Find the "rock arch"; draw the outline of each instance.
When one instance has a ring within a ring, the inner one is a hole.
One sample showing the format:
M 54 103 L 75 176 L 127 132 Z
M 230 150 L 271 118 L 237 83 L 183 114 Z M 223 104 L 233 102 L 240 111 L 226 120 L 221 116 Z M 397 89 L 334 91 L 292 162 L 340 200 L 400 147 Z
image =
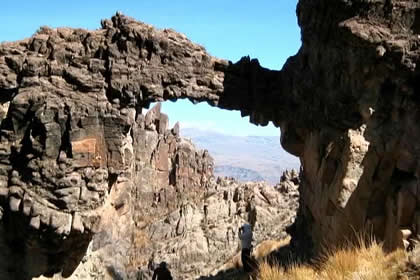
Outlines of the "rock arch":
M 251 122 L 263 125 L 270 121 L 282 129 L 281 143 L 286 150 L 300 157 L 302 164 L 301 200 L 298 220 L 292 229 L 297 247 L 310 239 L 315 253 L 323 242 L 337 244 L 356 230 L 368 228 L 385 241 L 389 249 L 404 245 L 408 230 L 412 236 L 418 235 L 418 178 L 419 146 L 413 139 L 418 139 L 418 90 L 420 41 L 417 30 L 419 4 L 413 1 L 336 1 L 332 4 L 325 1 L 300 0 L 297 9 L 298 20 L 302 31 L 302 46 L 297 55 L 289 59 L 280 72 L 261 68 L 257 61 L 245 57 L 235 64 L 209 56 L 204 49 L 172 30 L 159 30 L 119 14 L 102 22 L 102 29 L 92 31 L 64 28 L 55 29 L 43 28 L 30 39 L 0 45 L 0 93 L 3 104 L 10 100 L 10 107 L 1 125 L 0 143 L 1 157 L 0 195 L 4 223 L 10 226 L 17 220 L 17 212 L 27 213 L 27 222 L 35 229 L 46 223 L 54 229 L 51 238 L 56 243 L 62 235 L 70 237 L 58 247 L 65 252 L 77 240 L 89 240 L 100 214 L 95 210 L 106 204 L 107 194 L 131 167 L 134 156 L 130 154 L 135 127 L 144 125 L 139 109 L 154 101 L 185 98 L 198 102 L 205 101 L 220 108 L 240 110 L 243 115 L 250 115 Z M 69 196 L 84 200 L 84 204 L 73 204 Z M 74 191 L 53 193 L 57 186 Z M 58 249 L 55 244 L 42 244 L 43 248 Z M 45 268 L 32 273 L 54 273 Z M 25 240 L 29 232 L 25 231 L 20 240 Z M 80 254 L 75 254 L 74 263 L 78 262 Z M 31 204 L 35 196 L 43 198 Z M 87 243 L 82 241 L 81 253 Z

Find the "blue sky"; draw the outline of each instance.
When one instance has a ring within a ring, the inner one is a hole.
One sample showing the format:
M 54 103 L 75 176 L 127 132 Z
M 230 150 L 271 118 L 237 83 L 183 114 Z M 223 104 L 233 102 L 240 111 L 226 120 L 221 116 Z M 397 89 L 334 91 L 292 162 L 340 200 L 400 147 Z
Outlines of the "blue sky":
M 295 12 L 297 0 L 213 0 L 209 1 L 177 0 L 122 0 L 118 1 L 74 0 L 70 1 L 32 0 L 2 0 L 1 6 L 2 10 L 0 21 L 0 41 L 12 41 L 31 36 L 40 26 L 45 25 L 52 27 L 64 26 L 96 29 L 100 27 L 100 20 L 104 18 L 110 18 L 116 11 L 120 11 L 127 15 L 160 28 L 172 28 L 187 35 L 191 40 L 205 47 L 210 54 L 217 57 L 228 59 L 234 62 L 247 55 L 253 58 L 258 58 L 262 66 L 273 69 L 280 69 L 288 57 L 295 54 L 300 46 L 300 31 L 298 27 Z M 199 126 L 232 135 L 279 135 L 279 129 L 272 126 L 260 127 L 250 124 L 248 118 L 241 118 L 239 111 L 228 111 L 210 107 L 206 104 L 193 105 L 188 101 L 176 101 L 163 103 L 162 110 L 169 115 L 171 122 L 179 120 L 184 126 L 191 127 Z

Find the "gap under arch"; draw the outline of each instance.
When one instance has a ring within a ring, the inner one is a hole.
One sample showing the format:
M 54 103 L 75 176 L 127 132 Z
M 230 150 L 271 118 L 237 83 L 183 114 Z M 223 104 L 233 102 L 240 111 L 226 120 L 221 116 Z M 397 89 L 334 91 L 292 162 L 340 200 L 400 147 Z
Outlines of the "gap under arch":
M 249 117 L 241 117 L 241 112 L 234 110 L 226 110 L 210 106 L 206 102 L 194 103 L 186 99 L 180 99 L 174 102 L 170 101 L 161 102 L 161 111 L 169 116 L 169 126 L 173 127 L 176 122 L 180 122 L 181 136 L 190 139 L 198 148 L 208 150 L 215 161 L 215 175 L 231 177 L 241 181 L 265 181 L 273 185 L 279 182 L 280 176 L 285 170 L 292 169 L 299 170 L 300 162 L 298 158 L 285 151 L 280 144 L 280 129 L 275 127 L 271 122 L 266 126 L 257 126 L 249 122 Z M 149 108 L 153 107 L 156 103 L 152 103 Z

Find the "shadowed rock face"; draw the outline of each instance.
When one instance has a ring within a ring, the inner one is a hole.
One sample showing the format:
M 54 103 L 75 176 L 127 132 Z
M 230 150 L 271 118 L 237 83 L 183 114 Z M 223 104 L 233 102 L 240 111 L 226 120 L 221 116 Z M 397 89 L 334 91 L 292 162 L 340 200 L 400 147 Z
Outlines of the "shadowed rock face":
M 103 29 L 94 31 L 43 28 L 31 38 L 22 41 L 0 44 L 0 92 L 2 104 L 9 106 L 0 130 L 0 201 L 2 217 L 0 246 L 7 252 L 14 244 L 19 244 L 7 262 L 1 264 L 1 270 L 19 279 L 63 270 L 63 275 L 69 275 L 77 265 L 105 210 L 112 206 L 110 195 L 114 189 L 127 187 L 135 171 L 135 138 L 133 132 L 141 122 L 141 109 L 153 101 L 184 98 L 199 102 L 204 101 L 221 108 L 241 110 L 243 115 L 250 115 L 253 123 L 264 125 L 270 120 L 282 129 L 281 143 L 287 151 L 300 157 L 303 166 L 299 217 L 294 228 L 295 245 L 308 249 L 304 240 L 309 240 L 316 252 L 322 242 L 337 244 L 360 229 L 368 228 L 391 249 L 404 245 L 405 228 L 417 236 L 420 222 L 417 209 L 419 172 L 418 121 L 419 98 L 420 4 L 414 1 L 323 1 L 301 0 L 296 10 L 302 31 L 302 46 L 297 55 L 289 59 L 281 71 L 271 71 L 260 67 L 257 61 L 245 58 L 235 64 L 209 56 L 203 48 L 190 42 L 182 35 L 170 30 L 158 30 L 121 15 L 102 22 Z M 145 125 L 156 125 L 145 117 Z M 16 272 L 11 267 L 24 267 Z M 159 127 L 167 121 L 159 119 Z
M 332 1 L 302 1 L 298 4 L 297 13 L 302 32 L 302 46 L 297 55 L 289 59 L 281 72 L 283 92 L 291 94 L 290 98 L 296 104 L 295 109 L 303 115 L 292 122 L 286 120 L 282 126 L 282 143 L 285 148 L 300 157 L 303 168 L 303 181 L 300 189 L 301 201 L 295 236 L 295 240 L 306 248 L 305 240 L 312 240 L 316 252 L 321 244 L 339 244 L 347 237 L 360 230 L 372 231 L 375 236 L 384 241 L 388 249 L 406 246 L 407 228 L 415 238 L 420 232 L 418 216 L 419 146 L 415 140 L 418 136 L 419 72 L 420 37 L 418 33 L 420 4 L 414 1 Z M 304 238 L 307 232 L 310 238 Z

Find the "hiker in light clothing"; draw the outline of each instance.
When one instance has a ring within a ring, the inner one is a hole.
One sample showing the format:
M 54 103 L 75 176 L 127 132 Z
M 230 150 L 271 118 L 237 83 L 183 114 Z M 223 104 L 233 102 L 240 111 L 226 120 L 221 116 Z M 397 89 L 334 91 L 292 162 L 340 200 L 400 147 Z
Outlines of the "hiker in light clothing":
M 244 271 L 248 272 L 252 272 L 253 270 L 253 262 L 251 258 L 251 254 L 253 235 L 251 225 L 247 224 L 243 224 L 239 229 L 239 237 L 241 241 L 241 258 L 243 265 Z

